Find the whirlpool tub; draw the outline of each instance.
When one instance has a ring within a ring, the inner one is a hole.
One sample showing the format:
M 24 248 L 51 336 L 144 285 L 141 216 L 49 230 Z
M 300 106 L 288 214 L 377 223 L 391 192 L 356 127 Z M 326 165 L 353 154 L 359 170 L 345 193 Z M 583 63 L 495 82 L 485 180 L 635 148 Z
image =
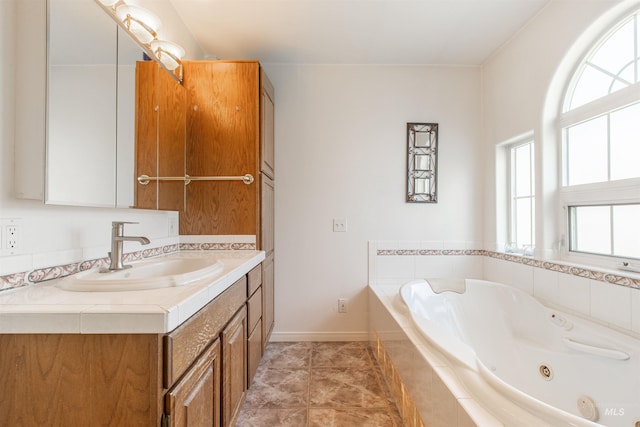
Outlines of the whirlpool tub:
M 640 427 L 640 340 L 595 323 L 548 308 L 529 295 L 515 288 L 492 282 L 471 279 L 463 280 L 428 279 L 411 281 L 402 287 L 400 293 L 421 333 L 454 365 L 473 371 L 490 387 L 512 402 L 532 413 L 540 415 L 551 425 Z

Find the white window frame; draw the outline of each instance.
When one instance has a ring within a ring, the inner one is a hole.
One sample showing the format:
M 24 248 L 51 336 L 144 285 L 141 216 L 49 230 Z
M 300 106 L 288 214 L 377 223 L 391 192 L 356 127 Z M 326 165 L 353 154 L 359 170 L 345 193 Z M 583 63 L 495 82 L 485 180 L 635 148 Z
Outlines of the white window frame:
M 533 136 L 529 137 L 510 144 L 506 147 L 509 151 L 509 172 L 508 189 L 509 195 L 508 218 L 508 242 L 516 243 L 516 247 L 510 248 L 510 252 L 520 253 L 527 255 L 533 255 L 533 250 L 535 246 L 535 154 L 535 148 Z M 529 191 L 526 196 L 516 196 L 516 178 L 517 174 L 515 160 L 515 149 L 519 148 L 526 145 L 529 146 L 530 153 L 529 174 Z M 517 241 L 516 234 L 518 219 L 516 216 L 516 202 L 520 199 L 530 199 L 530 211 L 529 213 L 531 221 L 529 235 L 531 244 L 524 245 Z
M 563 224 L 560 252 L 561 259 L 571 262 L 599 265 L 614 268 L 627 259 L 610 255 L 600 255 L 570 251 L 569 241 L 571 234 L 569 216 L 569 206 L 585 206 L 640 203 L 640 178 L 633 178 L 587 184 L 566 186 L 565 129 L 569 127 L 623 108 L 640 101 L 640 82 L 639 82 L 568 111 L 562 112 L 558 119 L 558 137 L 560 142 L 560 168 L 558 192 L 560 206 L 562 210 Z M 594 43 L 593 47 L 580 63 L 583 64 L 590 55 L 632 14 L 630 14 L 619 21 L 602 37 Z M 579 67 L 568 84 L 564 96 L 564 104 L 566 109 L 581 68 Z
M 498 197 L 496 201 L 497 241 L 497 251 L 525 255 L 533 255 L 536 235 L 535 234 L 536 221 L 535 214 L 536 209 L 535 196 L 535 140 L 533 132 L 529 131 L 496 145 L 496 181 Z M 516 226 L 514 216 L 515 212 L 513 208 L 514 198 L 514 169 L 512 149 L 526 144 L 531 144 L 530 195 L 532 199 L 531 208 L 531 240 L 532 244 L 525 247 L 513 245 L 515 239 L 513 234 Z

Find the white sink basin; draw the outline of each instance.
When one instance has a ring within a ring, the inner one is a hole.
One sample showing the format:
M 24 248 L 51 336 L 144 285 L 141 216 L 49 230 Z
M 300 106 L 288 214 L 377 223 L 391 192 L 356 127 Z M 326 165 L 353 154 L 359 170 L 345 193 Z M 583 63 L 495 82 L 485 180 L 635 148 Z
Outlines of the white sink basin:
M 153 289 L 186 285 L 198 281 L 215 277 L 223 270 L 224 265 L 221 261 L 211 257 L 201 256 L 174 255 L 170 256 L 131 263 L 131 268 L 110 272 L 103 272 L 99 269 L 93 269 L 78 273 L 62 280 L 58 286 L 63 289 L 73 291 L 95 291 L 110 292 Z

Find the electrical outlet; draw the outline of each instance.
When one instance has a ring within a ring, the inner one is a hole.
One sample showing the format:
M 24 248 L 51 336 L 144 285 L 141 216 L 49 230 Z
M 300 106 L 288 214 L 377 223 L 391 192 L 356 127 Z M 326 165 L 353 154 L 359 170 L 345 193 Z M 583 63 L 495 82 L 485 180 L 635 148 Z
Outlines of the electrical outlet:
M 6 227 L 6 249 L 13 250 L 18 248 L 19 237 L 18 233 L 19 229 L 17 225 L 12 224 Z
M 341 313 L 347 313 L 347 300 L 343 298 L 339 299 L 338 300 L 338 312 Z
M 19 253 L 22 249 L 22 219 L 0 219 L 0 255 L 14 255 Z

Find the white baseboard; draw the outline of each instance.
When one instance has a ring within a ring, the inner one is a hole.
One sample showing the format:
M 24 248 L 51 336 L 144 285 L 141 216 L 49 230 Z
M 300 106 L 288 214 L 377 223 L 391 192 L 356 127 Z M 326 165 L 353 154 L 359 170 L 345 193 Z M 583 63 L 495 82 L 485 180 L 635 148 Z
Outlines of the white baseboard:
M 369 335 L 368 331 L 358 332 L 283 332 L 275 332 L 271 333 L 270 342 L 307 342 L 346 341 L 369 341 Z

